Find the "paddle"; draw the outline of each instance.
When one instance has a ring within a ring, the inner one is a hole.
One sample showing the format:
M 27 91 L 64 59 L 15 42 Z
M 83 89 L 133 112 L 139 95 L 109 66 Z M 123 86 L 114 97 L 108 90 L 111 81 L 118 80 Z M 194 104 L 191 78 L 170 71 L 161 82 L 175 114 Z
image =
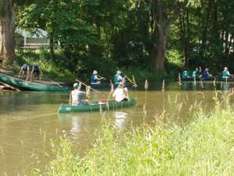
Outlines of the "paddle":
M 106 78 L 102 76 L 98 75 L 98 78 L 101 79 L 106 80 Z
M 85 86 L 86 87 L 90 87 L 90 89 L 98 93 L 99 92 L 101 92 L 93 88 L 81 81 L 77 79 L 75 81 L 79 82 Z
M 110 97 L 112 94 L 114 90 L 114 86 L 111 80 L 110 81 L 110 86 L 111 88 L 109 93 L 107 97 L 106 105 L 107 105 L 109 111 L 109 101 Z
M 132 79 L 134 83 L 136 86 L 137 88 L 137 83 L 136 82 L 135 77 L 136 76 L 132 75 Z
M 130 79 L 127 75 L 123 76 L 134 86 L 132 87 L 137 87 L 137 85 L 135 81 Z

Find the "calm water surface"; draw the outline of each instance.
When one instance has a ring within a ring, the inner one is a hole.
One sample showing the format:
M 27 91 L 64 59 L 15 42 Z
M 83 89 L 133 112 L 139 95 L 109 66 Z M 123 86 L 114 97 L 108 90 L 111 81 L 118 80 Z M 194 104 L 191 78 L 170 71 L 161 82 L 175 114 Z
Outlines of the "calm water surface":
M 215 105 L 213 99 L 215 91 L 177 91 L 176 89 L 173 91 L 167 91 L 163 92 L 159 91 L 132 91 L 131 95 L 137 99 L 137 106 L 130 108 L 122 109 L 112 112 L 106 112 L 62 114 L 56 114 L 59 104 L 67 102 L 68 94 L 54 93 L 22 92 L 18 93 L 0 92 L 0 175 L 4 175 L 14 176 L 28 174 L 32 167 L 43 167 L 48 163 L 50 143 L 50 139 L 57 139 L 65 133 L 71 137 L 77 149 L 82 155 L 90 148 L 95 139 L 96 130 L 106 121 L 110 121 L 117 129 L 128 129 L 144 124 L 151 124 L 161 118 L 162 112 L 167 112 L 174 113 L 173 119 L 166 119 L 176 123 L 181 124 L 191 121 L 190 111 L 195 110 L 200 106 L 210 109 Z M 104 92 L 96 97 L 105 98 L 108 94 L 108 92 Z M 190 107 L 194 102 L 196 106 Z

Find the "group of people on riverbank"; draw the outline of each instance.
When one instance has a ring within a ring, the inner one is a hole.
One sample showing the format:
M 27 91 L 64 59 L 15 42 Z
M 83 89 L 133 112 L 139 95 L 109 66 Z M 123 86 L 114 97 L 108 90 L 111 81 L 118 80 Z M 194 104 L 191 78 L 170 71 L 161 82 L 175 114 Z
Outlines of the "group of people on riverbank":
M 106 80 L 107 79 L 101 76 L 100 76 L 96 70 L 94 70 L 91 76 L 90 83 L 91 87 L 85 85 L 86 89 L 86 91 L 83 91 L 81 90 L 82 86 L 82 82 L 76 83 L 73 84 L 73 89 L 70 94 L 69 103 L 73 105 L 85 104 L 89 102 L 88 101 L 87 97 L 89 97 L 89 89 L 91 89 L 95 90 L 96 87 L 100 85 L 102 80 Z M 117 102 L 127 101 L 129 98 L 128 93 L 128 89 L 126 86 L 126 82 L 125 75 L 124 77 L 119 69 L 114 76 L 113 79 L 113 84 L 111 80 L 110 82 L 111 86 L 110 96 L 111 94 L 112 96 L 115 100 Z
M 211 80 L 215 78 L 216 77 L 209 72 L 209 68 L 207 67 L 203 70 L 201 66 L 198 67 L 194 69 L 196 70 L 190 71 L 189 72 L 186 68 L 182 73 L 182 74 L 181 78 L 185 80 L 194 79 L 207 80 Z M 228 79 L 233 78 L 233 75 L 229 72 L 228 67 L 224 67 L 223 71 L 222 71 L 220 76 L 219 74 L 219 78 L 223 79 L 224 80 Z
M 19 78 L 26 79 L 24 80 L 31 81 L 35 79 L 40 80 L 41 78 L 41 70 L 39 66 L 40 65 L 35 64 L 31 65 L 27 64 L 23 64 L 20 69 L 19 73 L 18 77 L 19 75 Z

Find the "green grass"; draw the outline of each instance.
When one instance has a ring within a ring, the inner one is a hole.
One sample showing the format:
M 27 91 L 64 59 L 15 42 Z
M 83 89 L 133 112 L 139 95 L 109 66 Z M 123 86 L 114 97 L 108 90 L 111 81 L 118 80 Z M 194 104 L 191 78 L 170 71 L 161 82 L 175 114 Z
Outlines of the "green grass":
M 142 127 L 129 132 L 120 131 L 107 124 L 103 125 L 102 129 L 98 134 L 98 138 L 92 149 L 82 158 L 77 153 L 72 150 L 72 144 L 67 137 L 61 138 L 59 142 L 53 144 L 53 149 L 55 157 L 46 168 L 43 172 L 37 169 L 35 169 L 32 175 L 62 176 L 79 176 L 83 175 L 108 176 L 112 175 L 121 176 L 141 176 L 143 175 L 150 176 L 154 175 L 169 176 L 179 175 L 184 176 L 189 176 L 193 175 L 197 176 L 232 175 L 234 172 L 233 162 L 234 164 L 234 112 L 226 101 L 222 102 L 218 101 L 216 96 L 215 101 L 217 102 L 212 112 L 206 112 L 201 109 L 194 112 L 194 120 L 183 127 L 174 125 L 156 125 L 153 127 Z M 167 116 L 170 117 L 170 113 L 164 113 L 163 116 Z

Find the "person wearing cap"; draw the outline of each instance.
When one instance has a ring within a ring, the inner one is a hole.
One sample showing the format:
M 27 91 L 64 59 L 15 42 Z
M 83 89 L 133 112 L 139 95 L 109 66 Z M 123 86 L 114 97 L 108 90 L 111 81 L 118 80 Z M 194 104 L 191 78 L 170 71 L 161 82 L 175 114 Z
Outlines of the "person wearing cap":
M 117 88 L 120 83 L 124 81 L 124 77 L 122 75 L 120 70 L 118 70 L 114 76 L 114 86 Z
M 224 67 L 224 70 L 222 72 L 222 79 L 228 79 L 232 76 L 231 75 L 227 67 Z
M 212 74 L 209 73 L 209 69 L 206 67 L 203 73 L 202 78 L 204 80 L 210 80 L 212 78 Z
M 76 106 L 74 105 L 78 105 L 82 104 L 82 103 L 85 98 L 85 92 L 81 91 L 81 84 L 75 83 L 74 82 L 73 87 L 74 88 L 71 92 L 69 98 L 69 102 L 70 104 Z
M 95 70 L 94 70 L 91 76 L 91 79 L 90 83 L 92 87 L 95 87 L 101 84 L 101 80 L 105 78 L 98 76 L 98 72 Z
M 117 88 L 114 90 L 113 95 L 112 95 L 116 102 L 127 101 L 129 97 L 128 96 L 128 91 L 127 87 L 124 87 L 124 83 L 122 82 L 120 82 Z

